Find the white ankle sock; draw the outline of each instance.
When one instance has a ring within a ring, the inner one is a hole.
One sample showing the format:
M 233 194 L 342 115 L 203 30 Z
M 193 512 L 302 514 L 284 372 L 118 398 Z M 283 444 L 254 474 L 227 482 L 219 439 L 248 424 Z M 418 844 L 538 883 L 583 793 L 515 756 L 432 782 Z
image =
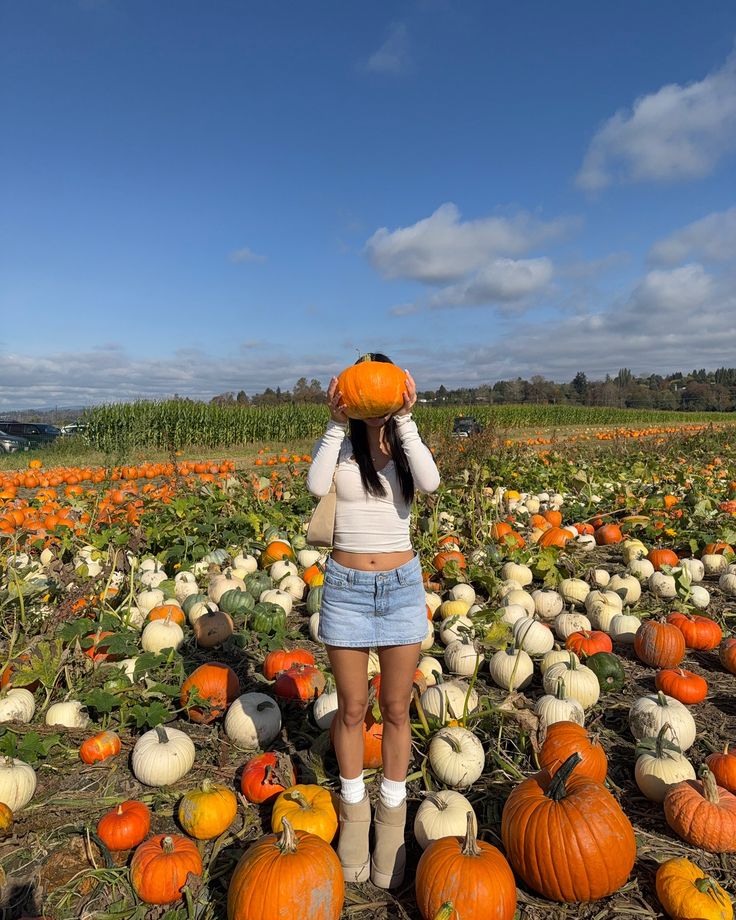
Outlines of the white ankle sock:
M 341 788 L 341 797 L 346 803 L 353 804 L 359 803 L 363 798 L 365 794 L 365 785 L 363 772 L 357 778 L 349 779 L 340 776 Z
M 383 777 L 380 789 L 380 796 L 385 805 L 389 807 L 395 807 L 402 804 L 406 796 L 406 781 L 394 781 Z

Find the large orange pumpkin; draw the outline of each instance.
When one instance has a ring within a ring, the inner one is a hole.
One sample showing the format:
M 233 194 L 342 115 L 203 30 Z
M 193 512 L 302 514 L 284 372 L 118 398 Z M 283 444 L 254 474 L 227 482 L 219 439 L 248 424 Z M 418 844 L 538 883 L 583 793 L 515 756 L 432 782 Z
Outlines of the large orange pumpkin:
M 677 566 L 679 562 L 679 558 L 674 551 L 666 548 L 653 549 L 648 553 L 647 558 L 656 571 L 660 571 L 663 565 L 672 566 Z
M 643 621 L 636 633 L 634 641 L 634 650 L 641 661 L 648 665 L 659 668 L 670 668 L 677 667 L 684 658 L 686 649 L 685 639 L 681 630 L 674 625 L 654 619 Z
M 269 543 L 263 551 L 259 559 L 260 566 L 265 569 L 275 562 L 285 560 L 294 562 L 295 558 L 294 550 L 291 545 L 281 540 L 276 540 Z
M 238 678 L 233 669 L 221 662 L 210 662 L 197 668 L 183 683 L 180 696 L 180 705 L 187 710 L 188 717 L 197 723 L 209 723 L 224 715 L 228 707 L 240 694 L 240 686 Z M 197 699 L 204 700 L 209 704 L 207 708 L 188 703 L 191 697 L 196 693 Z
M 722 752 L 715 752 L 711 754 L 705 759 L 705 763 L 709 768 L 713 774 L 718 785 L 736 795 L 736 753 L 729 751 L 729 744 L 726 744 Z
M 545 769 L 524 781 L 511 792 L 502 814 L 502 839 L 507 856 L 514 870 L 528 886 L 545 897 L 560 902 L 596 901 L 615 892 L 625 884 L 633 867 L 636 855 L 636 842 L 633 828 L 613 796 L 601 784 L 586 777 L 576 777 L 574 771 L 580 755 L 573 753 L 553 777 Z
M 346 415 L 353 419 L 377 418 L 391 414 L 401 409 L 406 385 L 406 372 L 392 363 L 368 360 L 360 361 L 344 370 L 338 377 L 337 388 L 341 393 Z
M 185 886 L 190 873 L 196 876 L 201 875 L 203 869 L 201 857 L 195 843 L 184 836 L 175 834 L 170 835 L 158 834 L 139 845 L 132 858 L 130 868 L 130 881 L 137 894 L 144 902 L 152 904 L 166 904 L 182 899 L 181 889 Z
M 145 803 L 134 800 L 129 800 L 121 803 L 103 816 L 99 821 L 97 827 L 97 834 L 109 849 L 113 851 L 122 851 L 137 846 L 144 840 L 150 830 L 151 814 Z
M 560 721 L 549 726 L 539 754 L 540 767 L 547 770 L 552 776 L 573 753 L 577 753 L 581 759 L 575 771 L 576 776 L 585 776 L 599 783 L 604 783 L 607 774 L 608 766 L 607 755 L 595 736 L 591 736 L 584 727 L 569 721 Z
M 326 842 L 316 835 L 293 829 L 287 819 L 282 820 L 283 828 L 281 835 L 269 834 L 259 839 L 244 853 L 233 872 L 228 891 L 227 920 L 281 920 L 309 915 L 309 920 L 339 920 L 344 901 L 344 883 L 341 865 L 335 850 Z
M 538 545 L 542 547 L 563 547 L 572 537 L 570 531 L 557 526 L 552 526 L 542 534 L 538 541 Z
M 623 534 L 620 528 L 617 524 L 609 523 L 598 528 L 595 532 L 595 540 L 598 545 L 610 545 L 619 543 L 623 541 Z
M 432 841 L 422 855 L 417 866 L 415 884 L 417 905 L 424 918 L 442 917 L 441 910 L 447 904 L 452 905 L 453 912 L 446 915 L 453 918 L 482 917 L 486 920 L 513 920 L 517 903 L 516 888 L 513 873 L 505 857 L 496 847 L 484 841 L 477 841 L 473 827 L 473 814 L 469 811 L 467 815 L 467 828 L 465 837 L 447 836 Z
M 736 852 L 736 796 L 718 785 L 711 771 L 704 765 L 700 770 L 701 781 L 688 780 L 679 783 L 669 789 L 663 803 L 665 818 L 670 827 L 683 839 L 692 845 L 714 853 Z

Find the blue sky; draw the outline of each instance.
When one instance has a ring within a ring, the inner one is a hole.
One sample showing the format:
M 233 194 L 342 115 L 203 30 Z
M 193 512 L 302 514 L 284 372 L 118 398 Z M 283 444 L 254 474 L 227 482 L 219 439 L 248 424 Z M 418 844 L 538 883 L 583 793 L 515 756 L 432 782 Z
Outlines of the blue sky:
M 518 375 L 570 380 L 579 369 L 596 379 L 623 366 L 644 372 L 733 365 L 736 359 L 736 6 L 730 2 L 498 2 L 430 0 L 364 4 L 322 0 L 269 4 L 227 0 L 0 0 L 0 177 L 0 406 L 67 405 L 177 393 L 205 398 L 225 390 L 291 387 L 300 375 L 326 381 L 363 351 L 382 350 L 411 370 L 420 387 L 484 383 Z

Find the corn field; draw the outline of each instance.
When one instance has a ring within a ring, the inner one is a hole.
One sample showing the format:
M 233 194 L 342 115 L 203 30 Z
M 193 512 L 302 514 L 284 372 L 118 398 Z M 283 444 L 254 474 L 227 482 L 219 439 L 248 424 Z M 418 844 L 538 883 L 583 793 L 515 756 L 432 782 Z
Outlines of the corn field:
M 140 447 L 174 449 L 190 446 L 211 447 L 230 447 L 262 442 L 285 442 L 318 437 L 329 418 L 325 405 L 294 404 L 272 407 L 226 407 L 180 401 L 140 401 L 132 403 L 101 406 L 86 411 L 83 421 L 88 425 L 87 437 L 92 446 L 103 451 L 121 451 Z M 454 417 L 465 414 L 473 415 L 481 424 L 498 430 L 612 425 L 627 426 L 663 425 L 673 422 L 735 422 L 736 416 L 726 413 L 692 413 L 536 404 L 492 406 L 417 407 L 414 415 L 423 434 L 450 432 Z

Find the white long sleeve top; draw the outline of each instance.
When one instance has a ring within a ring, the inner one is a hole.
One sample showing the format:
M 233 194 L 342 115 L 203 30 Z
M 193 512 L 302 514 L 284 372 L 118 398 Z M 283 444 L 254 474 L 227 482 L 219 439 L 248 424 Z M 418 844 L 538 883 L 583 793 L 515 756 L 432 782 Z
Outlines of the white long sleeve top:
M 402 494 L 395 464 L 392 460 L 377 474 L 386 491 L 386 496 L 374 496 L 364 490 L 357 462 L 352 457 L 352 444 L 346 434 L 346 427 L 331 420 L 324 434 L 317 442 L 312 453 L 312 462 L 306 479 L 308 491 L 317 496 L 324 496 L 329 492 L 334 475 L 336 488 L 336 509 L 333 548 L 349 552 L 395 552 L 411 549 L 409 529 L 411 509 Z M 432 454 L 420 438 L 416 424 L 410 415 L 395 416 L 397 430 L 408 461 L 416 489 L 425 492 L 433 492 L 439 485 L 440 477 Z

